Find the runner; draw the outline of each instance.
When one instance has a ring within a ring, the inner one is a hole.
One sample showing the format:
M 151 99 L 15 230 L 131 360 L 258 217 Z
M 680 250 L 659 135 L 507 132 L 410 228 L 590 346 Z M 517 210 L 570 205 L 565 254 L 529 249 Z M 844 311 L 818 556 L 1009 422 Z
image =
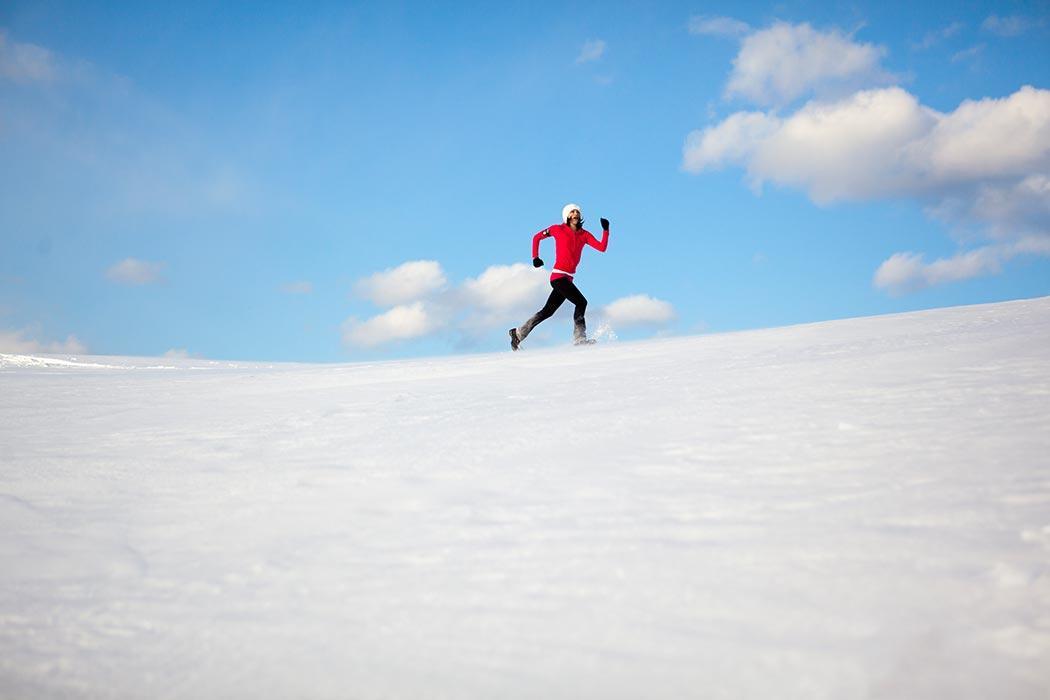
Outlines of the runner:
M 544 229 L 534 235 L 532 249 L 534 267 L 542 267 L 544 263 L 539 257 L 539 246 L 542 239 L 552 236 L 555 240 L 556 250 L 555 264 L 550 279 L 552 291 L 544 307 L 520 326 L 509 330 L 511 348 L 516 351 L 535 326 L 553 315 L 566 299 L 574 303 L 574 345 L 594 343 L 586 337 L 585 313 L 587 301 L 573 281 L 585 245 L 589 245 L 600 252 L 607 250 L 609 235 L 609 220 L 600 218 L 603 233 L 600 241 L 582 227 L 584 223 L 580 206 L 571 202 L 562 209 L 562 223 Z

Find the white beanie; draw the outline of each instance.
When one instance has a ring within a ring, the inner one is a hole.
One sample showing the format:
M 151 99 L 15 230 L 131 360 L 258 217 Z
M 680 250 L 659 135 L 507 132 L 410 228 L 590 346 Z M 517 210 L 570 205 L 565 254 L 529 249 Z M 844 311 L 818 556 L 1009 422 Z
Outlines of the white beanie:
M 562 212 L 562 219 L 563 223 L 567 223 L 570 212 L 574 209 L 580 211 L 581 220 L 583 216 L 582 213 L 582 208 L 578 205 L 574 203 L 569 203 L 564 206 Z

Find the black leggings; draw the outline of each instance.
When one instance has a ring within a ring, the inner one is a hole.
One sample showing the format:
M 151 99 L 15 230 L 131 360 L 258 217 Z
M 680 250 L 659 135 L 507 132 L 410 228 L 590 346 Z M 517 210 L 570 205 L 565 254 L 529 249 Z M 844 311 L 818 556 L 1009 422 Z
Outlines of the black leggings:
M 587 305 L 587 300 L 575 285 L 570 277 L 560 277 L 550 282 L 552 291 L 544 307 L 531 317 L 527 322 L 517 329 L 519 338 L 524 339 L 534 327 L 554 314 L 567 299 L 575 305 L 574 314 L 574 338 L 579 339 L 586 336 L 585 312 Z
M 547 319 L 555 313 L 566 300 L 570 301 L 575 305 L 574 316 L 574 322 L 578 324 L 584 322 L 584 317 L 587 305 L 587 300 L 569 277 L 562 277 L 551 281 L 552 291 L 545 305 L 537 314 L 541 321 Z

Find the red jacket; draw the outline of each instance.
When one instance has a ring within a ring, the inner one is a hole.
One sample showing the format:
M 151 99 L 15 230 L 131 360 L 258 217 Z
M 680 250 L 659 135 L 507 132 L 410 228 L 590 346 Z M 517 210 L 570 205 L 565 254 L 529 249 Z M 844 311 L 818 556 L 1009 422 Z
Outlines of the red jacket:
M 551 277 L 551 281 L 561 277 L 572 277 L 575 273 L 581 258 L 584 245 L 589 245 L 600 252 L 606 252 L 609 236 L 609 231 L 604 229 L 601 241 L 597 240 L 592 234 L 583 229 L 575 231 L 567 224 L 558 224 L 549 227 L 534 235 L 532 247 L 533 258 L 539 257 L 539 244 L 542 239 L 553 236 L 555 240 L 556 250 L 556 259 Z

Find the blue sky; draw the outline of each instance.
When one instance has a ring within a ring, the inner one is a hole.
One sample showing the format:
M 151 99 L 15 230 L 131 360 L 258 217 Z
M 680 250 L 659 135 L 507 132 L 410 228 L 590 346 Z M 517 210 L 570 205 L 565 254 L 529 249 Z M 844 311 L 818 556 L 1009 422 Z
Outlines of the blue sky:
M 529 266 L 531 235 L 557 220 L 566 201 L 580 202 L 591 231 L 603 215 L 612 221 L 609 251 L 586 250 L 576 281 L 589 299 L 589 327 L 624 339 L 733 330 L 1050 295 L 1050 2 L 962 2 L 940 8 L 914 3 L 458 3 L 447 9 L 428 3 L 106 3 L 15 1 L 0 4 L 0 352 L 62 352 L 258 360 L 345 361 L 505 349 L 506 329 L 521 322 L 547 298 L 546 274 Z M 569 342 L 572 319 L 568 307 L 530 336 L 529 346 Z M 549 240 L 540 255 L 554 262 Z

